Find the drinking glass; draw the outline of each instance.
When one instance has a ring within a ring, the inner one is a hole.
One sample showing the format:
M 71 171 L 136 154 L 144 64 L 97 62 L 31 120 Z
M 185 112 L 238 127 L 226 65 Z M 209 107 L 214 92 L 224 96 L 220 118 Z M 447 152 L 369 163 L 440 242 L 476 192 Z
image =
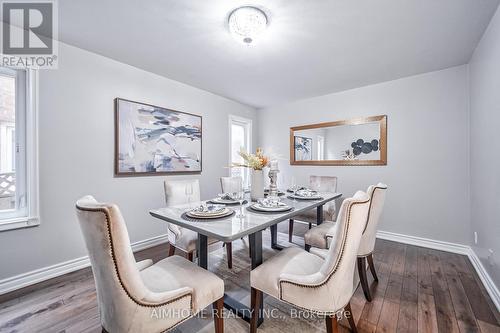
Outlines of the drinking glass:
M 185 194 L 187 198 L 188 203 L 188 207 L 191 208 L 191 197 L 193 194 L 193 185 L 191 184 L 186 184 L 185 189 Z
M 291 179 L 291 189 L 293 193 L 293 201 L 295 201 L 296 194 L 298 186 L 297 185 L 296 179 L 297 178 L 293 177 Z
M 244 193 L 246 193 L 242 190 L 239 190 L 241 191 L 235 193 L 235 198 L 239 203 L 239 212 L 237 216 L 235 217 L 242 218 L 244 217 L 243 210 L 243 203 L 245 199 L 244 198 Z

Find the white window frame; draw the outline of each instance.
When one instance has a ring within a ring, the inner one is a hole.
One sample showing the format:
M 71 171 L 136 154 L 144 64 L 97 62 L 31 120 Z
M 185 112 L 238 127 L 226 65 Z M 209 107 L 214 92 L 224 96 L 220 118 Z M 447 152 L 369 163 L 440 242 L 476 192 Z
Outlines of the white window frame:
M 36 226 L 40 224 L 39 211 L 39 180 L 38 159 L 39 155 L 38 144 L 38 74 L 36 70 L 26 68 L 25 73 L 26 77 L 25 81 L 24 92 L 25 98 L 24 102 L 25 114 L 19 114 L 18 109 L 18 96 L 16 96 L 16 121 L 25 121 L 25 130 L 23 134 L 16 130 L 16 172 L 21 171 L 21 177 L 16 173 L 16 184 L 23 176 L 24 186 L 25 192 L 20 197 L 16 192 L 16 200 L 21 203 L 24 208 L 22 216 L 12 217 L 0 217 L 0 232 L 10 230 Z M 24 163 L 23 168 L 17 163 L 22 160 Z M 0 68 L 0 71 L 9 71 L 9 69 L 4 68 Z M 24 154 L 24 159 L 20 158 L 20 154 Z M 16 95 L 18 86 L 16 82 Z
M 317 159 L 320 160 L 324 160 L 324 136 L 317 135 Z
M 246 127 L 246 134 L 247 134 L 245 139 L 247 143 L 247 153 L 252 152 L 252 120 L 250 119 L 234 115 L 229 115 L 228 121 L 229 143 L 229 148 L 228 146 L 229 154 L 229 166 L 232 162 L 232 125 L 234 124 L 241 125 Z M 250 172 L 246 167 L 244 171 L 245 174 L 246 184 L 244 182 L 243 187 L 248 188 L 250 184 Z M 231 170 L 229 170 L 229 176 L 233 176 Z

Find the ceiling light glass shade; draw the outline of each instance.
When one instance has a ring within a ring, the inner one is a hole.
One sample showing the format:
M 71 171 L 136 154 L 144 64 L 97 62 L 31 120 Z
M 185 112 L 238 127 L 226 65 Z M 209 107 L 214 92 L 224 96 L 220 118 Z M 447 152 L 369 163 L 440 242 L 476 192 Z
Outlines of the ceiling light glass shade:
M 229 16 L 229 30 L 234 37 L 245 44 L 250 44 L 267 28 L 267 18 L 264 12 L 257 8 L 249 6 L 245 6 L 235 9 Z

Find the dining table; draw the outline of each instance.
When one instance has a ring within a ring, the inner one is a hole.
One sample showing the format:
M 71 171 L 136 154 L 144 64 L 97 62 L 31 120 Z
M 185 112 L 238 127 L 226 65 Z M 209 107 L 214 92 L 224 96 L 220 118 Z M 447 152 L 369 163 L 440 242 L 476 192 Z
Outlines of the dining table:
M 254 203 L 248 197 L 245 204 L 227 207 L 236 211 L 233 215 L 218 219 L 203 219 L 197 220 L 186 216 L 186 211 L 207 203 L 207 201 L 194 202 L 187 204 L 177 205 L 150 210 L 152 216 L 161 220 L 197 232 L 197 248 L 198 266 L 208 270 L 208 239 L 213 238 L 225 243 L 231 242 L 249 236 L 249 241 L 251 264 L 251 269 L 256 269 L 263 261 L 262 232 L 269 227 L 271 232 L 271 247 L 276 250 L 280 250 L 284 248 L 277 240 L 277 224 L 309 210 L 316 209 L 317 225 L 323 223 L 323 206 L 327 203 L 342 197 L 342 193 L 319 192 L 319 198 L 314 200 L 308 199 L 296 199 L 288 194 L 281 197 L 281 201 L 292 207 L 288 212 L 260 212 L 252 210 L 250 206 Z M 246 321 L 250 321 L 251 311 L 249 307 L 225 293 L 224 298 L 224 306 Z M 258 326 L 263 322 L 263 302 L 261 302 L 258 320 Z M 243 215 L 239 214 L 240 209 Z

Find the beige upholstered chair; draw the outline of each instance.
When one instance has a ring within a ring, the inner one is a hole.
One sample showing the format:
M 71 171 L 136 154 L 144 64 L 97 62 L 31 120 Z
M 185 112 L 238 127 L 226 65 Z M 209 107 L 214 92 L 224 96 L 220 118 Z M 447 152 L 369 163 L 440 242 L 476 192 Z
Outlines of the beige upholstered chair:
M 131 247 L 127 229 L 120 211 L 116 205 L 98 202 L 91 196 L 85 196 L 76 203 L 77 214 L 91 262 L 97 293 L 101 324 L 104 332 L 161 332 L 172 328 L 183 322 L 211 304 L 214 306 L 214 317 L 216 332 L 223 333 L 223 319 L 219 315 L 223 305 L 224 284 L 222 280 L 213 274 L 178 256 L 169 257 L 154 264 L 149 260 L 136 263 Z
M 366 270 L 367 261 L 373 277 L 376 282 L 378 279 L 373 261 L 373 253 L 375 245 L 377 228 L 384 205 L 387 187 L 385 184 L 379 183 L 376 185 L 372 185 L 368 188 L 367 193 L 370 199 L 370 206 L 368 218 L 363 233 L 361 242 L 358 253 L 358 271 L 359 277 L 365 296 L 368 301 L 372 299 L 367 281 Z M 305 235 L 306 250 L 312 246 L 311 252 L 323 256 L 327 253 L 327 249 L 332 238 L 336 231 L 335 224 L 330 222 L 327 226 L 324 222 L 325 226 L 321 225 L 308 231 Z
M 338 224 L 338 229 L 333 239 L 332 244 L 325 259 L 295 247 L 285 249 L 253 270 L 250 277 L 252 290 L 251 295 L 252 316 L 251 323 L 251 332 L 256 332 L 257 318 L 257 313 L 263 298 L 262 292 L 275 298 L 320 315 L 326 315 L 327 332 L 337 332 L 337 318 L 335 314 L 344 309 L 350 312 L 350 300 L 355 290 L 354 277 L 356 259 L 363 230 L 365 226 L 369 208 L 369 198 L 364 192 L 358 191 L 353 197 L 345 200 L 340 209 Z M 352 330 L 356 330 L 352 315 L 348 317 Z
M 314 190 L 326 192 L 337 192 L 337 177 L 329 176 L 310 176 L 309 187 Z M 289 242 L 292 242 L 293 234 L 294 220 L 304 221 L 309 223 L 309 229 L 311 229 L 313 223 L 317 223 L 317 211 L 315 208 L 304 213 L 297 215 L 292 219 L 289 220 Z M 324 205 L 324 221 L 334 221 L 336 212 L 336 204 L 334 200 Z
M 242 182 L 242 178 L 238 177 L 221 177 L 220 179 L 222 192 L 225 193 L 232 193 L 241 191 L 243 186 Z
M 191 202 L 200 202 L 200 188 L 198 179 L 188 179 L 186 180 L 165 180 L 164 185 L 165 197 L 167 206 L 179 205 L 188 203 L 188 198 L 186 194 L 186 187 L 188 186 L 193 189 L 190 199 Z M 169 256 L 174 255 L 176 248 L 186 253 L 189 260 L 192 261 L 196 250 L 197 238 L 198 236 L 196 232 L 183 228 L 169 222 L 167 225 L 168 230 L 169 250 Z M 228 267 L 232 269 L 232 251 L 230 245 L 227 249 L 227 255 Z M 209 245 L 217 242 L 217 240 L 208 238 Z

